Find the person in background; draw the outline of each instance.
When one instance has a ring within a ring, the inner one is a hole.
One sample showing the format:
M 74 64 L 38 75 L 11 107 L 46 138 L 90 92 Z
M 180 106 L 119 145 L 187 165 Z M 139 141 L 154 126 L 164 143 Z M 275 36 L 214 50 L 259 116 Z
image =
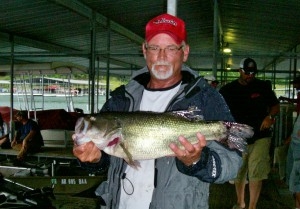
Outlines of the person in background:
M 252 58 L 245 58 L 241 60 L 239 72 L 239 78 L 223 86 L 219 91 L 225 99 L 230 109 L 233 116 L 238 123 L 243 123 L 252 126 L 254 130 L 254 136 L 250 139 L 247 140 L 248 146 L 248 151 L 243 156 L 243 164 L 235 181 L 237 199 L 237 203 L 232 209 L 242 209 L 246 207 L 245 198 L 245 189 L 246 181 L 249 180 L 249 187 L 250 199 L 248 209 L 256 209 L 262 186 L 262 180 L 267 179 L 270 171 L 270 160 L 269 151 L 271 142 L 272 132 L 271 128 L 275 121 L 275 117 L 279 112 L 280 109 L 278 100 L 274 92 L 270 87 L 270 83 L 256 78 L 257 70 L 257 64 Z
M 288 186 L 289 184 L 289 190 L 293 193 L 295 200 L 295 207 L 296 209 L 300 209 L 300 179 L 299 175 L 300 171 L 300 120 L 299 116 L 298 116 L 294 124 L 292 133 L 290 139 L 292 140 L 288 142 L 289 146 L 288 152 L 286 160 L 286 182 Z
M 204 78 L 212 87 L 217 89 L 218 87 L 219 81 L 217 80 L 216 79 L 213 75 L 208 75 L 204 76 Z
M 17 165 L 22 163 L 28 153 L 35 153 L 40 151 L 42 145 L 43 146 L 44 145 L 43 138 L 41 134 L 40 129 L 37 123 L 31 119 L 28 118 L 27 113 L 26 111 L 20 111 L 15 115 L 16 119 L 19 124 L 18 127 L 16 124 L 16 133 L 11 143 L 11 147 L 15 150 L 19 151 L 15 164 Z
M 279 100 L 291 102 L 289 103 L 296 103 L 296 108 L 297 116 L 299 115 L 300 111 L 300 76 L 296 77 L 293 81 L 290 82 L 293 84 L 293 88 L 295 88 L 297 92 L 297 97 L 296 99 L 292 98 L 289 98 L 282 96 L 279 97 Z
M 153 160 L 139 160 L 140 166 L 137 170 L 129 166 L 123 159 L 108 155 L 98 149 L 92 141 L 77 146 L 75 136 L 73 134 L 74 144 L 73 153 L 79 159 L 82 166 L 88 169 L 102 170 L 109 166 L 108 175 L 108 180 L 100 184 L 96 191 L 96 195 L 102 197 L 107 208 L 132 209 L 149 209 L 159 208 L 168 209 L 172 208 L 199 209 L 208 209 L 209 183 L 223 183 L 235 177 L 242 162 L 241 154 L 237 151 L 226 148 L 214 141 L 206 141 L 205 136 L 200 133 L 194 134 L 198 139 L 198 144 L 191 144 L 182 136 L 177 137 L 184 148 L 180 148 L 174 144 L 169 145 L 170 149 L 174 152 L 174 156 L 164 157 Z M 221 95 L 214 89 L 201 77 L 184 64 L 188 58 L 190 48 L 187 42 L 185 24 L 183 20 L 169 14 L 162 14 L 152 19 L 147 23 L 145 31 L 145 41 L 142 45 L 143 54 L 146 61 L 146 66 L 134 74 L 128 84 L 121 86 L 111 93 L 111 97 L 103 106 L 101 111 L 105 112 L 112 111 L 121 111 L 125 112 L 142 111 L 162 112 L 178 110 L 186 110 L 190 108 L 198 110 L 205 120 L 221 120 L 234 121 L 229 109 Z
M 4 121 L 1 112 L 0 114 L 0 145 L 2 149 L 5 149 L 10 148 L 9 132 L 9 128 L 8 124 Z
M 220 81 L 216 80 L 211 82 L 211 86 L 216 89 L 218 89 L 218 86 L 219 82 Z

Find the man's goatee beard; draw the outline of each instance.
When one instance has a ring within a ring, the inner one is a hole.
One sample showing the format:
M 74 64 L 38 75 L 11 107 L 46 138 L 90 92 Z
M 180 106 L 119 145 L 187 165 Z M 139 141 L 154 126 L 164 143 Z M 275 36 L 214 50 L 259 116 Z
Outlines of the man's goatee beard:
M 163 80 L 170 78 L 173 74 L 173 69 L 172 65 L 171 65 L 167 62 L 161 61 L 159 61 L 157 62 L 152 65 L 152 67 L 151 71 L 154 76 L 158 79 Z M 164 68 L 167 67 L 170 68 L 166 71 L 165 69 L 163 69 L 161 72 L 159 68 L 154 68 L 158 66 L 158 67 L 162 66 L 162 64 Z

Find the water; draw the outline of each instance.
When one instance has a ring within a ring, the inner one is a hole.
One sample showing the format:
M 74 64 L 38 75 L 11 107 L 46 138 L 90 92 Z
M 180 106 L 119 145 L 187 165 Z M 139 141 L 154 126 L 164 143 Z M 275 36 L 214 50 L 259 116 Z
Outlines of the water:
M 69 97 L 72 99 L 69 99 L 62 95 L 60 96 L 34 96 L 34 102 L 30 102 L 30 97 L 28 97 L 28 102 L 26 102 L 26 101 L 25 97 L 18 96 L 14 95 L 14 104 L 13 104 L 15 109 L 23 109 L 21 110 L 30 109 L 34 109 L 34 107 L 38 110 L 45 109 L 43 110 L 54 109 L 64 109 L 68 112 L 68 106 L 70 109 L 70 107 L 82 109 L 85 113 L 90 113 L 88 102 L 88 97 L 87 95 L 83 96 L 75 96 Z M 0 95 L 0 106 L 9 106 L 10 108 L 10 95 Z M 102 109 L 101 108 L 107 98 L 103 95 L 99 95 L 101 96 L 98 96 L 98 109 Z M 97 112 L 97 105 L 95 104 L 95 112 Z M 96 95 L 95 97 L 95 102 L 96 104 Z M 26 103 L 28 104 L 27 106 Z

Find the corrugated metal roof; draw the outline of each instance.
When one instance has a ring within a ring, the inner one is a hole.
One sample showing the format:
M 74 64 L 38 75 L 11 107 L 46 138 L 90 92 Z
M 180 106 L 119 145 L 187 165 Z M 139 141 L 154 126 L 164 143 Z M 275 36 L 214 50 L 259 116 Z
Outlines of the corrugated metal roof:
M 141 45 L 144 35 L 144 27 L 148 20 L 157 15 L 167 11 L 167 0 L 148 1 L 136 0 L 109 1 L 105 0 L 10 0 L 0 2 L 0 65 L 10 64 L 11 53 L 11 46 L 10 41 L 14 41 L 15 63 L 29 63 L 70 62 L 88 68 L 91 51 L 91 27 L 95 25 L 95 43 L 96 57 L 100 59 L 96 64 L 103 72 L 108 67 L 107 60 L 110 60 L 109 64 L 111 71 L 120 74 L 130 74 L 132 70 L 144 66 L 144 59 L 141 53 Z M 191 47 L 188 65 L 197 70 L 202 69 L 208 70 L 213 68 L 215 43 L 222 48 L 222 43 L 228 43 L 232 51 L 231 55 L 225 57 L 218 50 L 218 70 L 224 68 L 225 64 L 230 64 L 233 69 L 238 68 L 239 61 L 246 56 L 253 57 L 257 61 L 259 69 L 274 70 L 275 63 L 277 72 L 295 70 L 295 66 L 288 65 L 296 55 L 298 59 L 297 47 L 300 41 L 300 19 L 299 15 L 300 5 L 298 0 L 254 0 L 250 1 L 244 0 L 228 0 L 218 1 L 196 0 L 177 0 L 177 16 L 185 20 L 188 34 L 188 41 Z M 219 14 L 216 21 L 215 16 L 215 10 Z M 219 35 L 213 34 L 217 27 Z M 281 62 L 288 63 L 284 65 L 278 64 Z

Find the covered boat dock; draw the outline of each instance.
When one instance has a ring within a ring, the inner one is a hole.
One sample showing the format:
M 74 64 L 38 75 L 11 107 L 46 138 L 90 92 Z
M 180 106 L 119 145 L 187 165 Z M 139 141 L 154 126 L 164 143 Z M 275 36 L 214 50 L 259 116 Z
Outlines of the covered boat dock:
M 188 42 L 191 47 L 189 58 L 186 64 L 198 72 L 200 76 L 213 75 L 220 81 L 220 85 L 224 85 L 237 77 L 240 60 L 245 57 L 250 57 L 256 60 L 258 67 L 258 78 L 271 81 L 273 89 L 278 96 L 295 97 L 296 93 L 289 82 L 299 75 L 300 51 L 300 5 L 298 0 L 282 1 L 264 0 L 240 1 L 230 0 L 181 0 L 142 1 L 130 0 L 123 1 L 87 0 L 71 0 L 67 1 L 59 0 L 23 0 L 0 1 L 0 80 L 4 79 L 8 80 L 8 92 L 14 93 L 14 83 L 17 77 L 27 77 L 31 79 L 35 76 L 45 77 L 53 75 L 60 75 L 74 81 L 73 74 L 83 74 L 88 75 L 88 84 L 89 92 L 95 92 L 95 88 L 100 76 L 105 77 L 105 96 L 108 100 L 111 76 L 115 76 L 125 82 L 133 73 L 145 65 L 143 56 L 141 52 L 141 45 L 144 40 L 144 26 L 149 19 L 161 13 L 171 13 L 185 20 L 188 34 Z M 275 127 L 274 143 L 271 152 L 273 170 L 269 180 L 265 182 L 265 186 L 259 201 L 259 208 L 282 209 L 293 208 L 292 197 L 282 182 L 284 175 L 282 171 L 284 164 L 278 152 L 285 139 L 290 133 L 295 116 L 294 104 L 282 103 L 281 108 Z M 222 185 L 211 185 L 211 209 L 230 208 L 235 201 L 234 188 L 232 184 L 226 183 Z M 98 204 L 93 198 L 89 206 L 86 193 L 78 197 L 62 196 L 57 204 L 57 208 L 94 208 Z M 91 113 L 97 112 L 97 100 L 92 93 L 89 104 Z M 81 199 L 83 203 L 76 206 L 72 203 Z M 230 52 L 223 50 L 230 47 Z M 16 108 L 11 104 L 10 109 Z

